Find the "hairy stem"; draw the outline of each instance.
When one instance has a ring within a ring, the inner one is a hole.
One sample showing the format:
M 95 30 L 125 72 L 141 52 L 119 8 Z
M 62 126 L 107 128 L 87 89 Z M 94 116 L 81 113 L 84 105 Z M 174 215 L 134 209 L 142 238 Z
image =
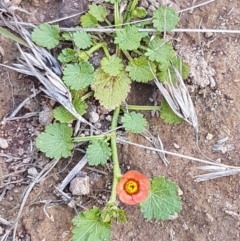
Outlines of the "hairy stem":
M 119 5 L 116 1 L 114 4 L 114 23 L 116 26 L 115 28 L 117 29 L 121 28 L 121 18 L 119 10 Z M 116 45 L 116 56 L 119 57 L 121 53 L 120 50 L 119 45 Z
M 94 92 L 92 91 L 91 91 L 87 93 L 80 98 L 82 102 L 83 101 L 87 99 L 92 96 L 93 96 Z
M 104 140 L 107 136 L 111 136 L 112 134 L 105 135 L 103 134 L 104 135 L 89 136 L 80 137 L 76 137 L 72 138 L 73 142 L 83 142 L 97 140 Z
M 118 159 L 117 147 L 116 138 L 116 131 L 114 131 L 112 132 L 111 141 L 112 157 L 113 165 L 113 180 L 111 194 L 108 204 L 115 204 L 116 200 L 116 188 L 119 181 L 119 179 L 121 176 L 121 172 Z M 117 107 L 114 111 L 111 125 L 111 129 L 116 129 L 117 126 L 120 109 L 120 107 Z
M 123 53 L 129 61 L 133 60 L 133 59 L 129 53 L 128 51 L 124 50 L 122 50 Z
M 92 47 L 87 51 L 88 56 L 90 56 L 96 51 L 102 47 L 106 46 L 106 43 L 104 42 L 100 42 L 102 43 L 98 43 Z

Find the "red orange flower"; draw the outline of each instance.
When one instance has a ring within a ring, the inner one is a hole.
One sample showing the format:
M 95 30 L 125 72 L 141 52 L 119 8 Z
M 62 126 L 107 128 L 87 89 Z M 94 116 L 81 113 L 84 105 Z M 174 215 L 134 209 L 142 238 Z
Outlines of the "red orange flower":
M 117 193 L 121 201 L 129 205 L 134 205 L 142 202 L 148 197 L 150 186 L 150 182 L 148 178 L 143 174 L 138 172 L 139 171 L 128 171 L 128 172 L 124 174 L 122 178 L 119 182 L 117 186 Z

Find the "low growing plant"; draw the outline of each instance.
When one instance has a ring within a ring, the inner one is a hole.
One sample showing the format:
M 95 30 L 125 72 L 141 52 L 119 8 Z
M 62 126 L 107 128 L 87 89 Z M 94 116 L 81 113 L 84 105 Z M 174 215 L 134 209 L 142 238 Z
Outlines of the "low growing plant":
M 57 59 L 63 64 L 63 73 L 62 80 L 72 93 L 72 103 L 80 115 L 85 114 L 87 109 L 86 99 L 92 96 L 105 108 L 113 111 L 110 131 L 104 134 L 80 137 L 73 137 L 73 129 L 67 124 L 77 120 L 62 106 L 54 109 L 55 122 L 47 126 L 44 132 L 37 137 L 36 146 L 49 157 L 57 159 L 70 156 L 76 142 L 89 142 L 86 152 L 89 166 L 103 165 L 111 159 L 113 166 L 113 177 L 111 197 L 102 210 L 95 206 L 91 209 L 80 213 L 73 219 L 73 241 L 95 241 L 109 240 L 111 235 L 111 225 L 113 221 L 126 222 L 125 211 L 117 207 L 117 195 L 122 202 L 129 205 L 139 204 L 141 211 L 146 219 L 167 220 L 172 215 L 181 211 L 181 200 L 177 194 L 178 188 L 173 182 L 162 177 L 147 178 L 144 174 L 131 170 L 122 175 L 119 165 L 116 140 L 117 136 L 116 130 L 120 119 L 122 124 L 122 128 L 129 132 L 136 133 L 142 133 L 148 123 L 142 114 L 135 112 L 139 110 L 151 110 L 160 111 L 160 116 L 168 123 L 180 123 L 181 119 L 174 113 L 164 99 L 161 106 L 129 106 L 125 109 L 124 102 L 130 90 L 130 86 L 133 81 L 141 83 L 148 83 L 157 76 L 160 81 L 173 83 L 176 81 L 173 68 L 177 69 L 185 80 L 189 73 L 189 67 L 176 54 L 171 43 L 166 40 L 165 33 L 176 27 L 180 18 L 171 8 L 161 7 L 153 12 L 152 19 L 145 19 L 147 12 L 144 8 L 137 6 L 138 0 L 127 1 L 119 0 L 104 0 L 113 6 L 113 12 L 103 5 L 91 4 L 87 13 L 80 18 L 81 27 L 62 32 L 57 25 L 42 24 L 32 32 L 32 40 L 39 45 L 50 49 L 55 47 L 62 41 L 69 43 L 69 47 L 63 48 Z M 103 55 L 98 67 L 94 67 L 91 61 L 93 54 L 98 51 Z M 150 33 L 148 29 L 154 27 L 155 33 Z M 120 111 L 124 114 L 120 117 Z

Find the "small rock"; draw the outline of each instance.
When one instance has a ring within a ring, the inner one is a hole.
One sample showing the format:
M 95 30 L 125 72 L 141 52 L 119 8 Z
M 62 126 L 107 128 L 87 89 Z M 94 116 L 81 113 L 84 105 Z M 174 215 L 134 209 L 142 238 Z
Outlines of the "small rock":
M 71 191 L 73 195 L 88 195 L 90 192 L 90 186 L 89 177 L 87 176 L 83 177 L 77 177 L 72 180 L 70 184 L 69 190 Z
M 23 164 L 27 164 L 31 161 L 32 157 L 26 157 L 28 158 L 24 158 L 22 162 Z
M 102 125 L 100 122 L 97 122 L 95 125 L 96 128 L 99 129 L 103 126 Z
M 100 130 L 96 130 L 95 129 L 94 134 L 97 135 L 101 134 L 101 131 Z
M 208 133 L 206 137 L 206 140 L 212 140 L 213 136 L 211 133 Z
M 50 124 L 52 122 L 53 118 L 52 108 L 49 106 L 45 106 L 43 110 L 43 112 L 42 110 L 39 114 L 39 120 L 40 124 L 45 126 L 46 125 Z
M 53 107 L 56 103 L 56 101 L 51 99 L 49 102 L 50 106 L 52 106 Z
M 30 111 L 30 112 L 34 112 L 38 110 L 39 106 L 39 104 L 33 99 L 29 100 L 24 106 L 24 108 Z
M 173 144 L 176 149 L 179 149 L 181 147 L 177 144 L 175 143 Z
M 23 155 L 25 151 L 24 150 L 23 148 L 19 148 L 18 151 L 18 155 L 21 156 Z
M 179 187 L 177 192 L 178 196 L 182 196 L 183 194 L 183 192 Z
M 213 222 L 214 220 L 214 218 L 208 213 L 206 213 L 207 221 Z
M 6 139 L 2 138 L 0 138 L 0 148 L 4 149 L 8 148 L 8 143 Z
M 38 174 L 38 172 L 35 167 L 30 167 L 27 171 L 29 176 L 34 177 L 36 177 Z
M 173 221 L 174 220 L 178 218 L 178 213 L 175 213 L 169 217 L 169 220 Z
M 93 123 L 94 123 L 98 122 L 99 118 L 99 114 L 95 112 L 90 112 L 89 115 L 89 121 Z
M 203 35 L 207 38 L 211 38 L 213 36 L 213 32 L 207 32 Z
M 149 6 L 149 4 L 147 0 L 143 0 L 141 3 L 141 6 L 145 8 L 146 10 Z
M 106 118 L 107 121 L 111 122 L 112 120 L 112 116 L 111 115 L 107 115 Z

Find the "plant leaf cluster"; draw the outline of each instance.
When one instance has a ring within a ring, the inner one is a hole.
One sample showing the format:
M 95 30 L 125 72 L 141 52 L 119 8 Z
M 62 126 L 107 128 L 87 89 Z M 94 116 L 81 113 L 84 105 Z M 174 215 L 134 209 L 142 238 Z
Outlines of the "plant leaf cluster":
M 83 96 L 86 90 L 91 90 L 96 100 L 105 108 L 111 110 L 117 109 L 126 99 L 133 81 L 147 83 L 157 78 L 164 83 L 176 84 L 175 68 L 185 80 L 189 73 L 189 66 L 180 59 L 176 54 L 171 43 L 164 38 L 165 32 L 171 30 L 177 26 L 179 19 L 178 15 L 171 9 L 167 7 L 161 7 L 153 12 L 153 17 L 151 21 L 122 25 L 123 21 L 128 22 L 135 19 L 145 18 L 147 14 L 146 9 L 136 6 L 138 1 L 130 1 L 126 11 L 119 13 L 119 4 L 125 0 L 105 0 L 105 2 L 113 4 L 115 24 L 119 24 L 112 33 L 96 34 L 77 30 L 73 32 L 61 32 L 57 25 L 42 24 L 32 32 L 32 40 L 40 46 L 51 49 L 57 46 L 61 40 L 67 42 L 67 47 L 61 50 L 58 59 L 63 65 L 63 73 L 62 80 L 69 89 L 72 96 L 72 103 L 79 115 L 85 114 L 87 106 Z M 39 135 L 36 141 L 37 147 L 49 157 L 58 159 L 70 155 L 76 141 L 90 141 L 86 153 L 89 165 L 104 165 L 110 158 L 114 159 L 114 150 L 112 143 L 110 148 L 108 135 L 73 138 L 73 130 L 67 125 L 77 119 L 62 106 L 58 106 L 53 112 L 55 118 L 58 122 L 47 126 L 44 132 Z M 92 241 L 109 240 L 111 235 L 110 228 L 112 220 L 125 222 L 126 218 L 123 210 L 116 208 L 115 203 L 111 203 L 102 210 L 96 207 L 80 213 L 72 220 L 74 226 L 73 231 L 73 241 Z M 145 218 L 150 219 L 165 220 L 175 213 L 181 211 L 181 202 L 177 194 L 178 186 L 163 177 L 158 177 L 151 180 L 151 190 L 148 198 L 140 206 Z M 85 28 L 104 27 L 108 26 L 113 27 L 109 17 L 109 10 L 103 5 L 91 4 L 88 11 L 80 17 L 80 27 Z M 147 125 L 147 121 L 142 114 L 133 111 L 124 113 L 121 119 L 122 127 L 127 131 L 134 133 L 142 133 Z M 160 110 L 162 119 L 168 123 L 180 123 L 181 119 L 173 112 L 165 99 L 163 99 Z M 92 63 L 93 54 L 99 51 L 104 54 L 97 65 Z M 150 34 L 146 31 L 139 32 L 139 28 L 152 27 L 156 28 L 156 33 Z M 109 50 L 112 46 L 109 42 L 114 43 L 115 53 Z M 117 124 L 111 127 L 117 128 Z
M 172 30 L 178 24 L 179 18 L 177 14 L 170 8 L 166 7 L 161 7 L 154 11 L 152 22 L 145 24 L 146 27 L 153 25 L 158 31 L 153 35 L 146 33 L 139 32 L 139 24 L 131 24 L 118 27 L 116 32 L 108 34 L 108 38 L 111 37 L 116 47 L 116 54 L 111 55 L 109 52 L 110 45 L 96 34 L 90 34 L 84 31 L 78 31 L 71 33 L 60 33 L 58 26 L 45 24 L 41 25 L 33 31 L 32 38 L 37 44 L 50 49 L 58 45 L 60 40 L 71 40 L 73 44 L 73 48 L 68 47 L 62 50 L 58 58 L 62 63 L 66 64 L 63 69 L 63 82 L 72 90 L 82 90 L 87 87 L 91 87 L 94 92 L 94 96 L 106 109 L 114 109 L 124 102 L 130 90 L 130 85 L 132 81 L 146 83 L 152 80 L 157 76 L 162 82 L 175 82 L 173 67 L 176 67 L 185 79 L 189 72 L 188 67 L 176 54 L 171 44 L 163 38 L 162 32 Z M 108 17 L 109 10 L 104 5 L 92 4 L 89 9 L 80 19 L 80 23 L 83 28 L 102 27 L 111 23 Z M 104 50 L 105 55 L 101 59 L 99 68 L 95 71 L 89 60 L 94 53 L 100 49 Z M 137 7 L 129 10 L 130 19 L 137 18 L 142 18 L 146 16 L 144 9 Z M 108 0 L 113 4 L 118 4 L 123 1 L 117 0 Z M 137 55 L 133 59 L 132 54 Z

